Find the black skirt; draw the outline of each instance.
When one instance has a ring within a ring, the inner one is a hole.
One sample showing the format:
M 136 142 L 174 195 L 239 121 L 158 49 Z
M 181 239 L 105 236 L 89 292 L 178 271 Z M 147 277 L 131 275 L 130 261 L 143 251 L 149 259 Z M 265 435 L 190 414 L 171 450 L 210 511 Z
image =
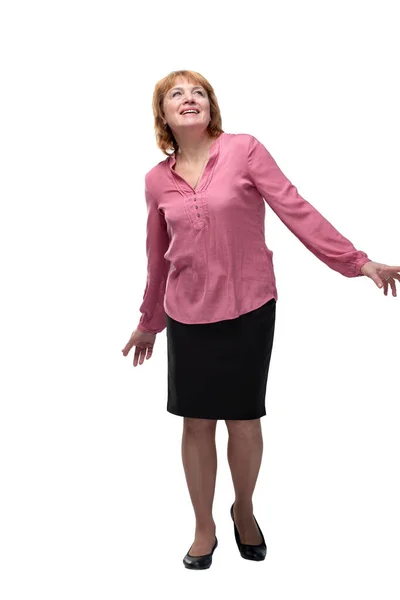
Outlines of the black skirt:
M 167 411 L 178 416 L 195 418 L 236 420 L 249 419 L 256 419 L 266 415 L 265 400 L 267 381 L 274 334 L 276 305 L 276 300 L 272 298 L 262 306 L 234 319 L 202 324 L 183 324 L 166 315 L 168 364 L 168 392 Z

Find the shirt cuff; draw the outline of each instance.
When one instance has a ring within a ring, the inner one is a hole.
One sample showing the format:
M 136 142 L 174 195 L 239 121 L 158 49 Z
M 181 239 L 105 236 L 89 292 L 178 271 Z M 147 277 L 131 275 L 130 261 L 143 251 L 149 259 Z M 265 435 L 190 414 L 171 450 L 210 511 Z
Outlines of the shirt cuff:
M 371 260 L 372 259 L 363 257 L 355 261 L 355 276 L 363 276 L 363 275 L 360 271 L 361 267 L 368 262 L 371 262 Z
M 140 324 L 139 323 L 136 329 L 142 332 L 147 333 L 156 333 L 154 332 L 153 332 L 147 329 Z

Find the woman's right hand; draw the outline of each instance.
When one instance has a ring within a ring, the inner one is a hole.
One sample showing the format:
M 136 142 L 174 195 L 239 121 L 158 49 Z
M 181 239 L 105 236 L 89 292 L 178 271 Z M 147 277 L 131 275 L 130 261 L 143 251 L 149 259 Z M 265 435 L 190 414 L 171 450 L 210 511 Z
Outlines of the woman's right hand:
M 132 334 L 129 340 L 125 346 L 122 350 L 123 355 L 127 356 L 132 347 L 135 346 L 135 350 L 133 362 L 133 366 L 137 366 L 138 361 L 140 365 L 143 364 L 145 357 L 147 361 L 152 355 L 155 342 L 156 338 L 156 334 L 143 332 L 137 329 L 136 328 Z

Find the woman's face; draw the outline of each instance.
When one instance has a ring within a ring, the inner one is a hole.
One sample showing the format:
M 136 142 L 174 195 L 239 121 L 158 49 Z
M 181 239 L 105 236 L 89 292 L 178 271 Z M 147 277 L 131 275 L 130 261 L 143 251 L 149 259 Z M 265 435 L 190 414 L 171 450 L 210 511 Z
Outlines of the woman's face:
M 173 133 L 186 133 L 189 129 L 206 130 L 211 119 L 210 110 L 210 104 L 206 90 L 197 84 L 193 84 L 182 78 L 178 78 L 175 82 L 174 86 L 165 94 L 163 105 L 164 113 L 164 117 Z M 182 114 L 185 111 L 191 109 L 197 112 Z

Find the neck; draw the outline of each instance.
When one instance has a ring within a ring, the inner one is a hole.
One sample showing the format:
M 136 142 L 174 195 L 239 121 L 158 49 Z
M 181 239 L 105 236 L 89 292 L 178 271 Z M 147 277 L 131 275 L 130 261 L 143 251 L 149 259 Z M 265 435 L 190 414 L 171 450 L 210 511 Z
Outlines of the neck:
M 182 163 L 195 164 L 202 161 L 209 150 L 215 138 L 211 138 L 207 133 L 202 132 L 198 134 L 191 132 L 186 134 L 175 136 L 179 147 L 178 152 L 176 155 L 176 160 Z

